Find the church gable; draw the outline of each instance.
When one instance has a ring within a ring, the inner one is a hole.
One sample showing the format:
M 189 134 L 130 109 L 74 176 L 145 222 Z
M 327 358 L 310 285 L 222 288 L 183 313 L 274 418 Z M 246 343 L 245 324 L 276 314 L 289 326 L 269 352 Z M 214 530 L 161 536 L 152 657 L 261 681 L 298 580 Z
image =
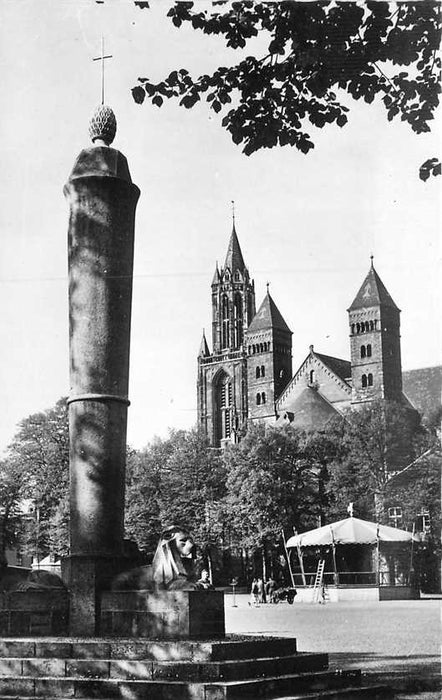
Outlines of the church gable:
M 323 360 L 328 356 L 320 356 L 313 351 L 312 345 L 310 353 L 295 374 L 289 384 L 278 399 L 276 407 L 279 414 L 285 411 L 290 412 L 295 408 L 299 409 L 298 399 L 307 387 L 315 391 L 338 411 L 348 407 L 351 397 L 351 387 L 349 383 L 335 372 L 332 367 Z M 340 369 L 345 361 L 334 358 L 329 358 L 340 363 Z

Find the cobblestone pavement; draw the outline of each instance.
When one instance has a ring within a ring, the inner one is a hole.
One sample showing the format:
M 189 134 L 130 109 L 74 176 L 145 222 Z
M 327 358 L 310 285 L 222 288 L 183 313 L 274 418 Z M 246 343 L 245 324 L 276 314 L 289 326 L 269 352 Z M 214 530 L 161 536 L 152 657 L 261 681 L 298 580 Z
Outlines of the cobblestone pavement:
M 252 606 L 248 605 L 249 597 L 244 595 L 235 596 L 237 607 L 232 607 L 233 600 L 231 595 L 226 595 L 226 633 L 294 636 L 298 639 L 298 651 L 329 652 L 331 668 L 360 668 L 374 679 L 388 683 L 398 691 L 398 700 L 440 700 L 440 600 L 327 603 L 323 605 L 304 603 Z

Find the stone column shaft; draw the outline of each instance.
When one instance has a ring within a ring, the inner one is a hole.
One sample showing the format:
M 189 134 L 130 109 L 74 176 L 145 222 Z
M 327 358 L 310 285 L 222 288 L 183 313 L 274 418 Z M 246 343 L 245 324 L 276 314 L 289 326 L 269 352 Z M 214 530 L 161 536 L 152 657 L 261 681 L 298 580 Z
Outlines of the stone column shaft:
M 140 191 L 131 181 L 126 159 L 117 151 L 108 147 L 97 146 L 83 150 L 64 189 L 70 206 L 70 216 L 68 240 L 69 272 L 70 376 L 71 389 L 69 401 L 70 457 L 70 536 L 71 558 L 69 576 L 81 601 L 90 594 L 94 597 L 100 586 L 100 568 L 109 577 L 112 566 L 99 564 L 104 559 L 118 559 L 122 554 L 123 541 L 124 501 L 130 336 L 135 210 Z M 83 592 L 81 570 L 83 565 L 85 573 Z M 73 561 L 84 557 L 83 564 Z M 74 605 L 71 612 L 83 606 Z M 84 624 L 81 620 L 76 632 Z

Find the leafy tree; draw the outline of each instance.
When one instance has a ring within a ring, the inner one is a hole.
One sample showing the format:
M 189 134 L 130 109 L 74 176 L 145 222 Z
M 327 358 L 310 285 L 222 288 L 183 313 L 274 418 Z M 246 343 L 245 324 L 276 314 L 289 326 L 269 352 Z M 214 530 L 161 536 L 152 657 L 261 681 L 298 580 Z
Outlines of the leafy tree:
M 306 449 L 305 436 L 289 425 L 285 430 L 260 424 L 253 424 L 240 444 L 227 450 L 224 457 L 227 468 L 227 488 L 226 507 L 232 530 L 239 545 L 253 552 L 262 551 L 264 575 L 268 553 L 274 551 L 281 538 L 282 531 L 296 529 L 304 530 L 315 526 L 320 510 L 318 482 L 310 444 L 310 455 Z
M 23 476 L 16 463 L 12 460 L 5 460 L 0 462 L 0 569 L 7 564 L 6 557 L 6 548 L 17 545 L 18 541 L 20 526 L 20 515 L 21 513 L 20 504 Z
M 236 144 L 243 144 L 243 151 L 247 156 L 261 148 L 290 145 L 307 154 L 314 146 L 310 133 L 310 127 L 322 128 L 327 124 L 345 125 L 348 120 L 348 97 L 371 104 L 376 98 L 383 103 L 389 121 L 398 118 L 407 123 L 416 134 L 430 131 L 429 124 L 439 103 L 440 85 L 440 59 L 437 53 L 441 36 L 440 4 L 435 1 L 397 3 L 377 2 L 255 2 L 246 0 L 232 3 L 216 2 L 211 11 L 203 10 L 197 2 L 177 2 L 167 12 L 176 28 L 188 24 L 207 35 L 223 36 L 229 49 L 246 49 L 258 36 L 266 38 L 267 49 L 260 56 L 248 55 L 230 67 L 221 66 L 213 72 L 194 78 L 183 68 L 175 70 L 157 84 L 146 77 L 140 78 L 132 90 L 134 100 L 141 105 L 147 97 L 159 108 L 167 98 L 177 98 L 182 106 L 189 109 L 203 98 L 215 113 L 224 112 L 222 123 Z M 420 176 L 424 181 L 432 174 L 440 174 L 440 164 L 436 158 L 430 158 L 421 166 Z M 147 2 L 135 2 L 140 8 L 149 7 Z
M 155 548 L 161 529 L 173 523 L 182 524 L 192 532 L 202 556 L 210 561 L 214 545 L 219 544 L 222 531 L 219 503 L 225 492 L 225 480 L 224 471 L 218 452 L 210 449 L 206 439 L 198 430 L 194 429 L 189 431 L 172 430 L 167 440 L 156 439 L 132 460 L 128 478 L 126 524 L 128 534 L 136 539 L 140 547 L 150 551 Z
M 36 511 L 35 527 L 27 529 L 25 548 L 29 553 L 47 554 L 56 543 L 56 552 L 60 553 L 67 550 L 67 505 L 69 462 L 69 435 L 66 398 L 61 398 L 52 409 L 33 414 L 19 423 L 18 430 L 8 450 L 7 464 L 13 471 L 20 484 L 20 497 L 33 500 Z
M 312 472 L 316 474 L 318 481 L 318 503 L 319 509 L 317 526 L 325 524 L 330 512 L 330 495 L 327 487 L 330 477 L 330 470 L 331 466 L 341 459 L 346 451 L 343 442 L 343 423 L 341 418 L 328 422 L 324 428 L 319 431 L 305 434 L 303 447 L 306 460 L 308 460 Z
M 424 451 L 422 443 L 424 435 L 418 414 L 406 406 L 395 402 L 378 400 L 348 413 L 343 424 L 343 444 L 345 452 L 330 471 L 328 490 L 332 504 L 329 515 L 345 517 L 346 507 L 350 501 L 355 502 L 355 510 L 360 516 L 371 518 L 375 517 L 379 522 L 386 522 L 385 510 L 389 484 L 393 477 L 416 457 Z
M 160 507 L 162 467 L 167 460 L 171 450 L 169 444 L 156 438 L 147 448 L 141 451 L 129 450 L 127 459 L 126 478 L 125 532 L 128 538 L 135 540 L 141 550 L 151 553 L 155 550 L 161 528 Z

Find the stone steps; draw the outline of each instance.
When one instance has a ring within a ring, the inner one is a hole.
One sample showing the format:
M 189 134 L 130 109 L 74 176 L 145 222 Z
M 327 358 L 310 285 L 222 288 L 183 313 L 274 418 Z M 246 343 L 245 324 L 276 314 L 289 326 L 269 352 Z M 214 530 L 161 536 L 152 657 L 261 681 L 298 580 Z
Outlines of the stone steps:
M 240 681 L 216 682 L 148 681 L 135 680 L 45 677 L 36 678 L 14 677 L 4 677 L 0 679 L 0 697 L 41 698 L 101 698 L 143 700 L 147 697 L 151 700 L 236 700 L 247 698 L 254 700 L 261 698 L 279 698 L 291 693 L 290 698 L 303 698 L 340 697 L 344 691 L 347 697 L 360 697 L 363 691 L 365 696 L 374 698 L 391 697 L 383 687 L 370 688 L 371 696 L 368 691 L 355 684 L 354 676 L 350 688 L 344 674 L 336 674 L 332 672 L 313 672 L 302 674 L 295 674 L 255 679 L 244 679 Z
M 255 677 L 261 677 L 325 669 L 329 666 L 327 654 L 298 653 L 293 655 L 254 659 L 240 659 L 236 661 L 204 662 L 187 662 L 135 660 L 32 658 L 13 658 L 0 659 L 0 679 L 5 676 L 24 677 L 65 677 L 97 679 L 157 680 L 164 679 L 190 681 L 215 681 L 220 680 L 229 681 Z
M 343 699 L 348 700 L 359 700 L 359 698 L 367 698 L 367 700 L 386 700 L 389 698 L 394 698 L 394 694 L 391 688 L 387 686 L 378 685 L 380 686 L 360 686 L 343 688 L 328 690 L 317 693 L 317 692 L 298 695 L 293 695 L 273 700 L 339 700 Z
M 114 700 L 229 700 L 269 698 L 329 698 L 346 697 L 370 697 L 361 686 L 361 674 L 357 671 L 329 671 L 327 654 L 297 652 L 295 638 L 229 638 L 213 641 L 172 641 L 140 639 L 86 639 L 60 638 L 18 639 L 0 639 L 0 698 L 17 700 L 63 698 Z M 373 698 L 386 696 L 373 694 Z

